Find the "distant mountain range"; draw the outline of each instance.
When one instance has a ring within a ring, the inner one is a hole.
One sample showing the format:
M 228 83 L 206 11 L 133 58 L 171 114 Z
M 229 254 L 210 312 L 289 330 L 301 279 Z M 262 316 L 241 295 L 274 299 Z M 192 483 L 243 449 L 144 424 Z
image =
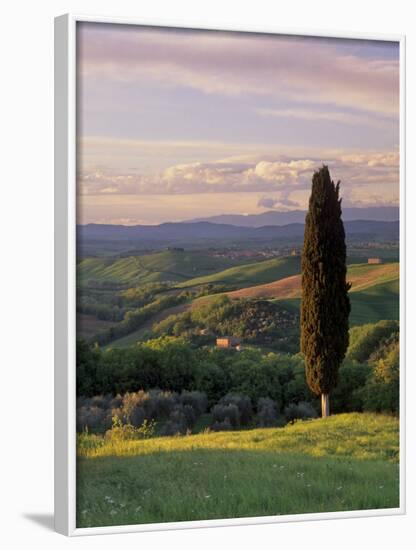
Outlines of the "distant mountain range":
M 202 222 L 208 222 L 218 224 L 225 224 L 243 227 L 281 226 L 296 223 L 304 223 L 306 211 L 298 210 L 292 211 L 268 211 L 260 214 L 246 215 L 241 215 L 227 214 L 203 218 L 199 218 L 183 223 Z M 399 207 L 389 206 L 387 207 L 376 207 L 360 208 L 356 207 L 348 208 L 343 208 L 343 221 L 363 220 L 378 221 L 395 221 L 399 220 Z
M 163 244 L 167 245 L 211 241 L 220 244 L 225 241 L 239 242 L 246 241 L 254 242 L 269 241 L 285 241 L 294 242 L 302 239 L 304 232 L 304 223 L 292 223 L 284 225 L 266 225 L 259 227 L 248 227 L 200 221 L 196 222 L 166 223 L 155 226 L 141 225 L 131 226 L 90 224 L 77 227 L 77 241 L 82 244 L 87 241 L 123 241 L 150 246 Z M 344 222 L 347 238 L 357 240 L 397 240 L 399 236 L 399 221 L 392 221 L 355 220 Z

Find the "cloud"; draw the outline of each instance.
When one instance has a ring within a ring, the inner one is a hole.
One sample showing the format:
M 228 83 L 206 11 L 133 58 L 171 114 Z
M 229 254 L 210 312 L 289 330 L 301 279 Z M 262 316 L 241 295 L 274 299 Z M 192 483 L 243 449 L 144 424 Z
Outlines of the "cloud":
M 187 87 L 208 94 L 218 94 L 232 96 L 254 95 L 276 97 L 319 104 L 350 108 L 390 116 L 399 114 L 399 77 L 398 44 L 391 43 L 390 48 L 396 55 L 384 55 L 377 42 L 362 42 L 363 47 L 373 55 L 359 55 L 359 49 L 353 49 L 353 41 L 331 39 L 201 31 L 146 28 L 137 26 L 90 24 L 85 23 L 80 25 L 78 33 L 79 59 L 78 67 L 80 75 L 97 83 L 106 79 L 114 81 L 136 83 L 153 80 L 169 86 Z
M 115 173 L 110 170 L 83 168 L 78 177 L 78 191 L 80 195 L 100 195 L 104 196 L 127 195 L 178 195 L 212 193 L 234 193 L 241 192 L 263 193 L 280 192 L 279 198 L 288 200 L 292 191 L 309 189 L 313 172 L 323 164 L 328 164 L 334 179 L 340 179 L 347 188 L 363 188 L 367 186 L 388 185 L 397 193 L 399 182 L 399 154 L 395 152 L 370 152 L 357 154 L 351 153 L 326 153 L 325 158 L 309 156 L 292 158 L 286 155 L 265 156 L 244 156 L 222 159 L 215 161 L 186 163 L 173 165 L 156 174 Z
M 257 205 L 258 207 L 262 207 L 270 209 L 277 209 L 281 210 L 293 208 L 296 208 L 300 206 L 298 202 L 292 200 L 287 197 L 282 197 L 276 198 L 263 196 L 258 200 Z
M 255 110 L 257 114 L 266 117 L 301 120 L 309 122 L 312 121 L 321 121 L 339 123 L 352 126 L 367 125 L 377 127 L 375 128 L 391 127 L 392 121 L 392 117 L 385 117 L 381 118 L 361 112 L 351 112 L 328 110 L 307 109 L 300 107 L 283 109 L 259 108 Z

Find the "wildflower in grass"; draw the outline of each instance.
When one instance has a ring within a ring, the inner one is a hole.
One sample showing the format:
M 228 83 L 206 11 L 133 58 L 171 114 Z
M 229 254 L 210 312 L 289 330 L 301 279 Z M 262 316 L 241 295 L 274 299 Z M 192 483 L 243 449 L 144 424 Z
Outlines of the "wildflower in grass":
M 336 490 L 339 491 L 343 489 L 343 486 L 339 486 L 339 488 L 338 486 Z

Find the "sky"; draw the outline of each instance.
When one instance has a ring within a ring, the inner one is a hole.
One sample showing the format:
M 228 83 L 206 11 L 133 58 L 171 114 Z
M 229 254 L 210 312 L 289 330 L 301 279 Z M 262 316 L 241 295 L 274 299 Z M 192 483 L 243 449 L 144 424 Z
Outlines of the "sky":
M 387 42 L 175 29 L 98 23 L 77 23 L 77 159 L 78 223 L 153 224 L 226 214 L 255 214 L 270 210 L 306 210 L 313 172 L 323 164 L 328 164 L 333 180 L 340 181 L 344 207 L 399 205 L 399 43 Z

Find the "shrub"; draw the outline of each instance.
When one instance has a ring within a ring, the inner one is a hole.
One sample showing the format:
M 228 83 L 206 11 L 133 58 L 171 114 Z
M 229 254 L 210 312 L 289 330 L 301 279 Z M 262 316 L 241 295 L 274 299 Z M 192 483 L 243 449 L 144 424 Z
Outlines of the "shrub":
M 240 427 L 240 413 L 238 407 L 234 404 L 231 403 L 227 404 L 218 404 L 214 406 L 212 410 L 212 414 L 214 421 L 212 428 L 215 429 L 215 426 L 218 426 L 218 424 L 222 424 L 225 422 L 235 428 Z
M 127 392 L 122 399 L 122 413 L 126 423 L 132 424 L 136 426 L 141 425 L 144 419 L 144 411 L 141 407 L 141 396 L 140 392 L 135 393 Z
M 211 428 L 214 431 L 228 431 L 233 430 L 233 426 L 230 421 L 228 417 L 223 420 L 224 421 L 219 422 L 219 421 L 214 422 Z
M 81 432 L 87 429 L 89 432 L 104 432 L 111 424 L 111 417 L 109 411 L 96 406 L 82 406 L 77 410 L 76 419 L 77 432 Z
M 339 370 L 338 380 L 338 384 L 331 393 L 330 401 L 332 413 L 349 412 L 357 411 L 360 412 L 363 410 L 363 398 L 362 391 L 372 370 L 371 366 L 367 364 L 360 364 L 346 360 Z
M 207 409 L 208 403 L 206 394 L 199 391 L 182 391 L 181 396 L 180 394 L 179 400 L 182 405 L 188 405 L 192 407 L 198 417 L 199 416 L 205 413 Z
M 159 420 L 168 417 L 171 413 L 178 401 L 178 398 L 177 394 L 169 391 L 151 390 L 148 392 L 143 392 L 142 397 L 142 401 L 146 416 L 148 418 Z
M 275 402 L 271 399 L 266 397 L 267 398 L 259 398 L 257 406 L 257 424 L 262 427 L 268 427 L 273 426 L 277 424 L 278 416 L 278 409 Z
M 142 405 L 144 400 L 145 392 L 128 392 L 122 397 L 119 407 L 112 409 L 112 417 L 116 417 L 123 424 L 130 424 L 135 427 L 141 426 L 146 417 L 145 411 Z M 120 400 L 112 400 L 116 403 Z
M 248 396 L 230 393 L 220 399 L 219 404 L 225 406 L 234 405 L 237 407 L 239 414 L 239 420 L 242 425 L 248 425 L 252 419 L 252 413 L 253 415 L 251 400 Z
M 94 434 L 90 434 L 86 431 L 77 434 L 76 441 L 77 450 L 82 452 L 83 451 L 88 451 L 100 448 L 105 444 L 103 437 Z
M 399 329 L 399 324 L 397 321 L 389 320 L 382 320 L 374 324 L 370 324 L 354 327 L 350 331 L 350 343 L 347 355 L 350 359 L 360 362 L 367 361 L 394 333 L 398 333 Z
M 169 419 L 164 425 L 162 429 L 162 435 L 172 435 L 183 434 L 190 428 L 194 425 L 196 418 L 195 412 L 191 405 L 184 405 L 178 404 L 172 411 L 169 417 Z
M 379 360 L 374 368 L 372 373 L 369 377 L 365 386 L 362 391 L 363 405 L 364 410 L 379 412 L 391 412 L 398 415 L 400 400 L 400 383 L 399 379 L 400 371 L 400 364 L 399 343 L 397 342 L 394 348 L 391 349 L 387 356 Z
M 119 394 L 114 397 L 113 397 L 109 403 L 109 404 L 108 408 L 112 409 L 113 408 L 117 408 L 121 406 L 122 402 L 122 396 Z
M 148 438 L 153 436 L 155 428 L 155 424 L 154 421 L 149 421 L 145 420 L 142 425 L 138 428 L 130 424 L 123 424 L 117 416 L 113 416 L 112 421 L 112 428 L 105 433 L 105 438 L 111 441 L 118 441 L 140 439 Z
M 284 412 L 287 421 L 292 423 L 296 420 L 299 419 L 316 418 L 317 416 L 316 410 L 314 408 L 310 403 L 306 402 L 299 402 L 298 404 L 294 403 L 289 404 L 285 409 Z

